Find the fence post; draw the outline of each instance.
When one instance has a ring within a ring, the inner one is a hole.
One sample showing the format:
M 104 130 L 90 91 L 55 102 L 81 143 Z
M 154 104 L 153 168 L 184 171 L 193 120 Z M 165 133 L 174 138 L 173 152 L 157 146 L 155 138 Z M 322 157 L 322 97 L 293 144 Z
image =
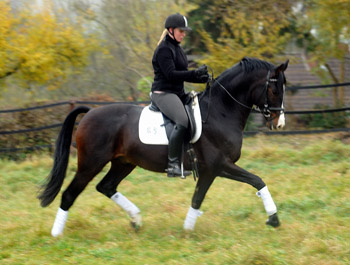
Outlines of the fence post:
M 76 152 L 76 148 L 75 135 L 76 133 L 75 126 L 74 126 L 72 134 L 71 144 L 70 149 L 70 153 L 73 154 Z M 72 100 L 69 103 L 69 113 L 76 107 L 75 104 L 76 106 L 76 101 Z
M 76 101 L 70 101 L 69 104 L 69 112 L 71 112 L 75 107 Z

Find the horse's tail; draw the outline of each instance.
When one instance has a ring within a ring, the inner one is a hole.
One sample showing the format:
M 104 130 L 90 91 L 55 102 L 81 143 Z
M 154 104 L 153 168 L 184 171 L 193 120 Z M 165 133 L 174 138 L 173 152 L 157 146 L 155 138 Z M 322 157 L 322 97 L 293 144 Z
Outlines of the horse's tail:
M 42 190 L 38 197 L 41 202 L 41 206 L 44 207 L 48 206 L 55 198 L 59 192 L 63 183 L 66 173 L 69 158 L 71 141 L 72 141 L 72 135 L 75 123 L 77 116 L 81 113 L 87 113 L 91 108 L 84 106 L 79 106 L 70 112 L 66 118 L 63 124 L 57 140 L 56 145 L 54 156 L 54 164 L 52 169 L 44 184 L 41 189 Z

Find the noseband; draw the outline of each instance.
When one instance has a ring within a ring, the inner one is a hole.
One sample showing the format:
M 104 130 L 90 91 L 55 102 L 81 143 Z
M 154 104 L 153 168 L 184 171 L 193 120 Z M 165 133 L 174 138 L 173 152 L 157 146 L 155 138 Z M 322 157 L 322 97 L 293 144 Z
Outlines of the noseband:
M 275 119 L 271 117 L 271 111 L 280 111 L 280 115 L 284 113 L 284 108 L 282 108 L 270 107 L 268 103 L 268 89 L 270 82 L 276 82 L 277 84 L 278 79 L 271 79 L 270 76 L 271 73 L 269 69 L 266 79 L 266 81 L 262 95 L 265 94 L 265 101 L 264 106 L 261 110 L 259 106 L 253 105 L 253 107 L 250 107 L 239 101 L 234 97 L 231 94 L 217 79 L 213 77 L 212 73 L 212 81 L 214 81 L 228 94 L 230 98 L 232 98 L 235 102 L 244 107 L 251 110 L 252 109 L 255 111 L 259 112 L 264 116 L 267 121 L 270 121 Z M 213 71 L 211 68 L 212 72 L 213 73 Z

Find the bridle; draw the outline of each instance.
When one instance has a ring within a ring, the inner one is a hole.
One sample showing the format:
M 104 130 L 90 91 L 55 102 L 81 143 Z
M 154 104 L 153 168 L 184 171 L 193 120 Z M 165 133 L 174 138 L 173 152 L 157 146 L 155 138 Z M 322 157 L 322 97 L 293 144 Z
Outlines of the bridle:
M 268 73 L 266 77 L 266 80 L 262 94 L 262 95 L 265 94 L 265 100 L 264 105 L 262 109 L 261 110 L 259 106 L 254 105 L 250 107 L 241 102 L 234 97 L 232 95 L 215 77 L 214 79 L 214 74 L 212 68 L 208 66 L 212 73 L 211 80 L 208 81 L 207 85 L 208 87 L 210 82 L 211 83 L 216 82 L 229 96 L 232 99 L 238 104 L 250 110 L 253 110 L 257 112 L 261 113 L 268 122 L 274 119 L 271 115 L 271 111 L 276 111 L 274 112 L 280 111 L 280 115 L 284 113 L 284 108 L 270 107 L 268 103 L 268 90 L 269 84 L 273 82 L 277 83 L 278 79 L 272 79 L 270 78 L 271 72 L 269 69 Z M 204 122 L 206 122 L 208 118 L 209 112 L 210 103 L 210 99 L 209 100 L 209 104 L 207 116 Z M 209 93 L 211 94 L 211 90 Z M 283 98 L 282 101 L 283 103 Z M 210 94 L 209 97 L 210 98 Z
M 264 106 L 262 110 L 257 106 L 253 106 L 253 109 L 259 112 L 264 116 L 267 121 L 270 121 L 274 118 L 271 118 L 271 111 L 276 111 L 274 112 L 280 111 L 280 115 L 284 113 L 284 108 L 270 107 L 268 103 L 269 96 L 268 95 L 268 89 L 270 82 L 273 83 L 271 82 L 277 83 L 278 79 L 271 79 L 270 77 L 271 71 L 269 70 L 267 75 L 264 89 L 263 93 L 265 93 L 265 99 Z M 282 99 L 282 104 L 283 102 L 283 97 Z M 283 91 L 283 95 L 284 97 L 284 93 Z

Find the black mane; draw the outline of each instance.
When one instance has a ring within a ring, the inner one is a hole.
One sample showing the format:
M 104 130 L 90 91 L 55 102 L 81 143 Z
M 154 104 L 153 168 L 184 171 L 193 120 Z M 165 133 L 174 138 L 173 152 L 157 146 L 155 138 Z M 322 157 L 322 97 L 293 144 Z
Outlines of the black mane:
M 256 71 L 265 70 L 272 70 L 274 67 L 274 65 L 266 61 L 255 58 L 244 57 L 243 59 L 234 65 L 230 68 L 226 70 L 216 78 L 223 86 L 228 86 L 234 87 L 234 84 L 240 80 L 234 80 L 234 78 L 238 75 L 243 72 L 245 74 L 249 74 Z M 207 87 L 204 92 L 205 93 L 201 93 L 200 99 L 211 91 L 211 87 L 207 85 Z M 219 86 L 217 82 L 213 82 L 212 87 L 214 88 L 213 90 L 215 94 L 216 92 L 217 91 L 221 91 L 215 88 Z
M 254 58 L 244 57 L 240 62 L 240 64 L 243 68 L 245 73 L 249 73 L 254 71 L 257 70 L 264 69 L 269 70 L 273 69 L 274 65 L 270 63 L 269 62 Z
M 263 69 L 266 70 L 270 70 L 274 68 L 274 65 L 266 61 L 265 61 L 255 58 L 244 57 L 241 61 L 234 65 L 230 68 L 223 72 L 219 77 L 221 77 L 221 80 L 226 79 L 228 76 L 232 78 L 232 76 L 236 76 L 238 74 L 243 70 L 246 74 Z

